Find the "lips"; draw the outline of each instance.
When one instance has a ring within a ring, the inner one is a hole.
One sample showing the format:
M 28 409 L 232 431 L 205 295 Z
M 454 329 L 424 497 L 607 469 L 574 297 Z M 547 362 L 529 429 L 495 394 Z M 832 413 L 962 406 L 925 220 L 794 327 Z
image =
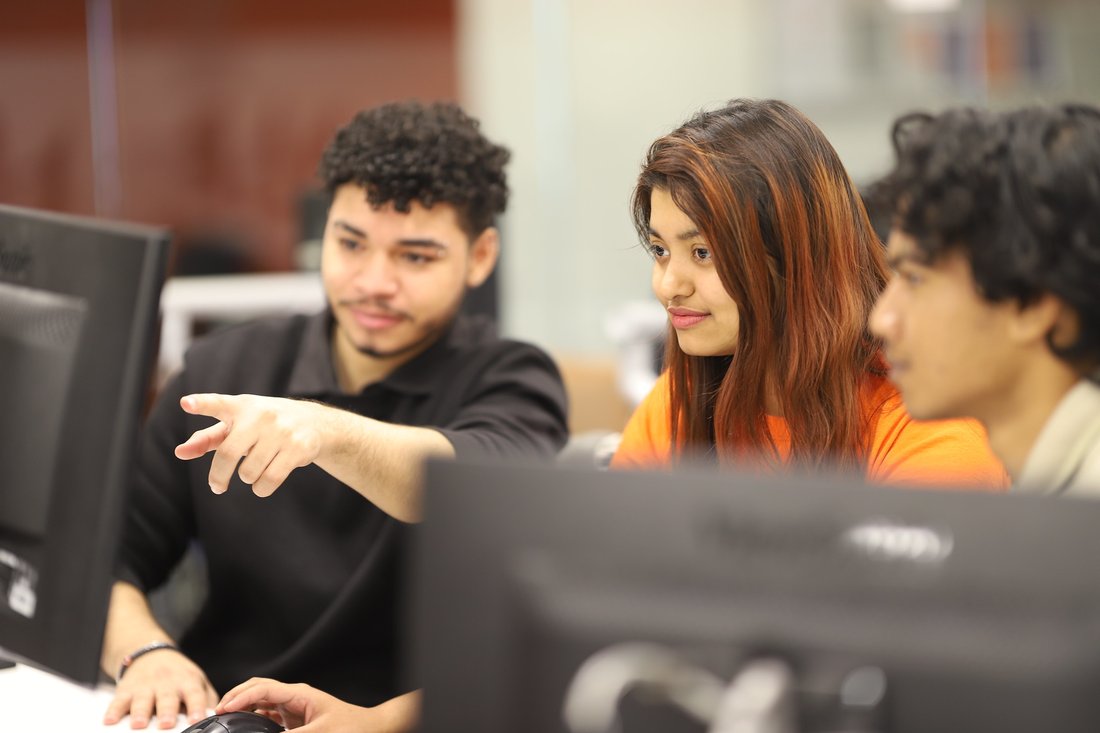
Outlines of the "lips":
M 708 313 L 680 307 L 668 307 L 669 320 L 673 327 L 679 330 L 693 327 L 709 317 Z
M 390 328 L 398 324 L 405 319 L 402 314 L 389 311 L 365 310 L 350 308 L 349 311 L 357 325 L 367 330 L 375 331 Z

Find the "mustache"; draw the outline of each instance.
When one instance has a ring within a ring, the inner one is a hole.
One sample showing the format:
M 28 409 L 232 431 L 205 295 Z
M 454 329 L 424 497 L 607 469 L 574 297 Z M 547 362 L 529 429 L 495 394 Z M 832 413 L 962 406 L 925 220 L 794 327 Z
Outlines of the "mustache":
M 410 320 L 412 320 L 412 315 L 404 311 L 394 308 L 386 302 L 375 299 L 367 298 L 361 298 L 359 299 L 344 299 L 337 301 L 337 306 L 361 309 L 366 309 L 389 316 Z

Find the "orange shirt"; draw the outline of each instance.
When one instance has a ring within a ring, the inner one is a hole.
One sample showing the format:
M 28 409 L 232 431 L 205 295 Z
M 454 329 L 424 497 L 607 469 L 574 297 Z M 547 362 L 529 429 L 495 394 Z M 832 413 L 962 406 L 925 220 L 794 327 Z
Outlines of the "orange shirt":
M 946 488 L 979 488 L 994 491 L 1007 491 L 1010 481 L 1001 463 L 990 451 L 983 427 L 973 419 L 916 421 L 907 414 L 897 389 L 888 381 L 884 379 L 873 395 L 874 402 L 883 404 L 868 456 L 866 479 L 872 483 L 920 485 L 942 485 Z M 655 468 L 669 466 L 671 450 L 671 426 L 668 373 L 662 374 L 653 389 L 634 412 L 623 432 L 620 444 L 611 462 L 612 468 Z M 767 416 L 767 423 L 782 457 L 789 455 L 790 436 L 786 421 L 781 417 Z

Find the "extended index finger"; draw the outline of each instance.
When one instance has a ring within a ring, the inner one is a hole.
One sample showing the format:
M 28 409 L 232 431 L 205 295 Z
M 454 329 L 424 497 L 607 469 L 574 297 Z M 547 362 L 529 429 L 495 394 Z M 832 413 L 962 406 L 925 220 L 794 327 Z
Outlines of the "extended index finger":
M 230 423 L 235 413 L 235 396 L 212 393 L 195 393 L 183 396 L 180 400 L 180 404 L 183 410 L 189 414 L 209 416 Z

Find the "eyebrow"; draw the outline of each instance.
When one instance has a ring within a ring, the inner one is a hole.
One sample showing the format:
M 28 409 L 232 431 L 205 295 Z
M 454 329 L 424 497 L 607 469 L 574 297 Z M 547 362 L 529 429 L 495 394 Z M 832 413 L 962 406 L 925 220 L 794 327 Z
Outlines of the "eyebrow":
M 367 238 L 367 233 L 342 220 L 334 220 L 333 225 L 361 238 Z
M 892 270 L 896 270 L 901 264 L 910 263 L 924 267 L 929 265 L 928 261 L 915 252 L 904 252 L 891 255 L 889 253 L 886 258 L 886 264 Z
M 448 249 L 447 245 L 439 241 L 429 238 L 413 238 L 398 239 L 398 246 L 428 248 L 440 251 L 444 251 Z M 363 239 L 369 239 L 368 234 L 364 231 L 343 220 L 334 220 L 333 225 L 353 235 Z
M 441 251 L 444 251 L 448 249 L 447 245 L 434 239 L 426 238 L 405 238 L 398 240 L 398 246 L 429 248 Z
M 679 233 L 676 238 L 681 241 L 685 241 L 702 237 L 700 231 L 696 228 L 692 228 Z M 659 239 L 663 239 L 659 232 L 651 227 L 649 229 L 650 235 Z

